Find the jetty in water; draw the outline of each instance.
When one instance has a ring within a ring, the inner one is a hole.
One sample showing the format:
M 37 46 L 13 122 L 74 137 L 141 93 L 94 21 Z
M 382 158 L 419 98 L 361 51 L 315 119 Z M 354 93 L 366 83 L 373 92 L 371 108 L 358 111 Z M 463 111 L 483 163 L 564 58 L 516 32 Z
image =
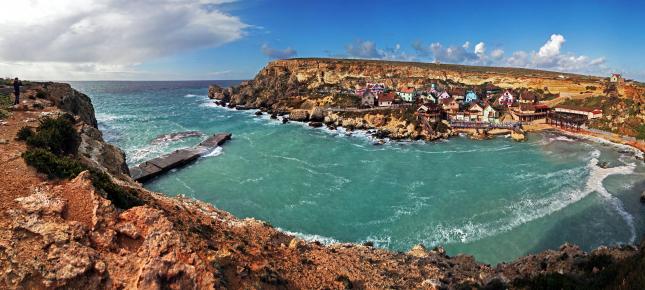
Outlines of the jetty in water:
M 173 152 L 153 159 L 142 163 L 129 169 L 131 177 L 136 181 L 143 182 L 152 178 L 160 175 L 172 169 L 183 166 L 192 162 L 201 156 L 230 140 L 232 135 L 231 133 L 218 133 L 208 138 L 193 148 L 180 149 Z

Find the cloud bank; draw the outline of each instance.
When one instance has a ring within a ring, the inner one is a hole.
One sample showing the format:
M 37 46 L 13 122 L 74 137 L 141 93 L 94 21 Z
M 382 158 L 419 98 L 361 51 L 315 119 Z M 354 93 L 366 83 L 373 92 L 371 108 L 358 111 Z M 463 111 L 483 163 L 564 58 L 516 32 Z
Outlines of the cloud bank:
M 397 43 L 396 50 L 389 51 L 378 49 L 373 41 L 357 41 L 346 46 L 346 56 L 356 58 L 395 60 L 414 60 L 473 65 L 494 66 L 506 66 L 552 70 L 579 73 L 604 75 L 612 70 L 606 66 L 604 57 L 593 58 L 569 52 L 563 52 L 562 48 L 566 41 L 565 37 L 560 34 L 552 34 L 538 50 L 526 51 L 515 51 L 507 55 L 503 49 L 495 48 L 489 51 L 485 42 L 478 42 L 473 48 L 469 40 L 461 45 L 452 45 L 446 46 L 438 41 L 428 44 L 418 41 L 411 44 L 414 53 L 409 54 L 404 52 Z
M 133 73 L 133 66 L 149 60 L 203 47 L 214 47 L 240 39 L 248 26 L 238 18 L 218 10 L 219 5 L 229 1 L 221 0 L 144 0 L 134 1 L 112 0 L 32 0 L 30 1 L 8 1 L 2 4 L 0 15 L 0 65 L 4 72 L 26 72 L 37 77 L 38 68 L 47 66 L 49 70 L 60 70 L 60 76 L 89 73 L 109 75 L 116 73 Z M 42 72 L 43 77 L 49 77 Z

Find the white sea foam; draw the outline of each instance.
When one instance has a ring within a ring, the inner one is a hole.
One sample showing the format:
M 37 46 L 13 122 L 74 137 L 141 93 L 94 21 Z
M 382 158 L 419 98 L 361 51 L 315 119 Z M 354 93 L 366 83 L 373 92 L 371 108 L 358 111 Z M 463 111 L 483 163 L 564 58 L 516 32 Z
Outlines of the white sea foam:
M 202 155 L 202 157 L 212 157 L 221 155 L 223 151 L 223 148 L 218 146 L 218 147 L 215 148 L 209 151 Z
M 599 160 L 595 157 L 588 162 L 586 168 L 590 170 L 585 186 L 582 190 L 572 189 L 565 190 L 546 198 L 538 199 L 532 199 L 526 198 L 509 205 L 499 213 L 508 217 L 488 223 L 476 223 L 478 219 L 474 217 L 463 220 L 460 225 L 448 224 L 439 224 L 428 228 L 426 232 L 430 232 L 430 235 L 422 238 L 427 244 L 436 245 L 457 242 L 466 243 L 495 235 L 499 233 L 509 231 L 519 226 L 540 218 L 550 215 L 566 207 L 583 199 L 593 192 L 597 192 L 623 219 L 629 228 L 631 235 L 629 239 L 630 244 L 635 241 L 636 236 L 633 216 L 626 211 L 620 200 L 612 196 L 602 185 L 603 180 L 612 175 L 620 174 L 624 175 L 634 173 L 635 164 L 609 168 L 602 168 L 597 165 Z M 600 153 L 594 151 L 591 156 L 596 156 Z
M 328 245 L 336 243 L 339 243 L 339 241 L 333 238 L 314 234 L 308 234 L 297 232 L 288 231 L 278 227 L 276 229 L 284 233 L 295 236 L 303 240 L 310 242 L 317 241 L 323 244 Z
M 181 184 L 184 187 L 188 190 L 190 191 L 192 197 L 194 198 L 195 190 L 186 183 L 181 179 L 176 177 L 175 180 Z
M 264 178 L 263 177 L 260 177 L 256 178 L 248 178 L 244 180 L 240 181 L 240 184 L 251 183 L 257 183 L 264 180 Z
M 204 95 L 201 95 L 191 94 L 188 94 L 184 95 L 184 98 L 198 98 L 196 97 L 204 98 L 208 96 Z

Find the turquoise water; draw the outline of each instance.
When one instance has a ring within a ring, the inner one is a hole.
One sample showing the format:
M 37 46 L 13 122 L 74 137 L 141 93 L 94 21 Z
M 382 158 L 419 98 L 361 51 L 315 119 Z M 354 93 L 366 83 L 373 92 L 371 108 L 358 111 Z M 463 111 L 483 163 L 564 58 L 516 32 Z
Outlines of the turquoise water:
M 558 247 L 566 241 L 579 244 L 585 249 L 608 245 L 638 241 L 645 232 L 644 207 L 638 201 L 639 195 L 645 188 L 645 167 L 642 162 L 609 146 L 550 134 L 532 134 L 526 143 L 517 143 L 505 138 L 483 141 L 473 141 L 460 137 L 441 142 L 427 143 L 420 142 L 390 143 L 377 147 L 363 134 L 348 136 L 341 132 L 310 128 L 298 123 L 282 124 L 263 117 L 254 117 L 251 111 L 243 112 L 212 106 L 206 97 L 207 82 L 77 82 L 74 87 L 90 95 L 97 111 L 97 118 L 107 140 L 124 149 L 132 165 L 178 148 L 195 145 L 205 137 L 158 143 L 152 142 L 157 136 L 174 132 L 196 130 L 209 134 L 224 131 L 233 132 L 233 140 L 187 167 L 146 183 L 147 188 L 172 195 L 181 193 L 211 203 L 240 217 L 254 217 L 305 238 L 333 242 L 357 242 L 372 241 L 378 246 L 405 252 L 418 242 L 429 246 L 444 245 L 449 254 L 468 253 L 487 263 L 508 261 L 525 254 Z M 594 165 L 596 160 L 609 161 L 611 168 L 602 169 Z

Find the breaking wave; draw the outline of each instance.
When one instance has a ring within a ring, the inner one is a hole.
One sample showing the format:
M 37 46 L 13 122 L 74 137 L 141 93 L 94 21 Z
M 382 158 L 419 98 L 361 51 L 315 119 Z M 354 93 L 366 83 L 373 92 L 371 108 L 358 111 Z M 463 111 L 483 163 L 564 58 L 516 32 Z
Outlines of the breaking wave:
M 303 240 L 310 242 L 317 241 L 323 244 L 328 245 L 332 244 L 339 243 L 339 241 L 333 238 L 314 234 L 308 234 L 297 232 L 288 231 L 278 227 L 276 229 L 284 233 L 295 236 Z
M 223 151 L 223 148 L 218 146 L 212 150 L 211 150 L 203 155 L 201 156 L 204 157 L 212 157 L 221 155 Z
M 550 215 L 566 207 L 583 199 L 593 192 L 597 192 L 622 218 L 629 228 L 630 232 L 629 242 L 633 243 L 636 238 L 636 229 L 634 223 L 634 217 L 625 210 L 621 201 L 608 192 L 602 183 L 608 176 L 620 174 L 624 175 L 634 173 L 635 164 L 608 168 L 602 168 L 598 166 L 599 150 L 591 153 L 593 157 L 588 163 L 586 167 L 590 172 L 583 190 L 572 189 L 566 190 L 549 197 L 535 200 L 529 199 L 523 199 L 506 207 L 503 211 L 507 218 L 484 224 L 474 222 L 475 218 L 465 219 L 461 225 L 453 225 L 439 224 L 427 230 L 432 233 L 429 237 L 423 238 L 427 244 L 436 245 L 458 242 L 465 243 L 496 235 L 500 233 L 509 231 L 519 226 L 540 218 Z

